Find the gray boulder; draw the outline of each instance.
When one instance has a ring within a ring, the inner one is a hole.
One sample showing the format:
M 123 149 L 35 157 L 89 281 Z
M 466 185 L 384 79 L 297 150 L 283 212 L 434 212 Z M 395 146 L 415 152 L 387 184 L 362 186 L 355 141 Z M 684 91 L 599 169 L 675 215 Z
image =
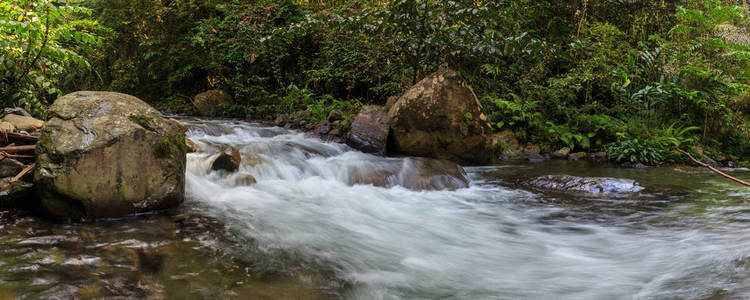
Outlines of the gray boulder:
M 374 105 L 370 105 L 362 108 L 352 123 L 351 128 L 347 137 L 347 144 L 354 148 L 358 149 L 364 152 L 383 154 L 386 152 L 386 147 L 389 131 L 389 126 L 388 115 L 383 106 Z
M 49 119 L 43 127 L 36 147 L 37 163 L 34 178 L 43 207 L 54 215 L 69 218 L 87 218 L 118 217 L 130 214 L 176 207 L 183 202 L 186 158 L 185 131 L 178 122 L 163 117 L 157 110 L 135 97 L 119 93 L 82 91 L 69 94 L 57 99 L 49 110 Z

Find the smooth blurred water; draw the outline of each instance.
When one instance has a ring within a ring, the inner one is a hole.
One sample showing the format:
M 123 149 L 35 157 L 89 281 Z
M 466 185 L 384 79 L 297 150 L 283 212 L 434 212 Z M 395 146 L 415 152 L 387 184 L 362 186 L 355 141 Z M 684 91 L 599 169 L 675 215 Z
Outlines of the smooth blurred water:
M 0 298 L 92 298 L 101 297 L 152 298 L 321 299 L 325 298 L 364 299 L 750 299 L 750 189 L 736 185 L 704 170 L 692 168 L 625 169 L 601 163 L 554 161 L 541 163 L 509 162 L 501 165 L 464 167 L 472 183 L 467 189 L 422 191 L 406 188 L 415 176 L 424 176 L 417 158 L 385 158 L 361 153 L 341 144 L 327 143 L 299 132 L 243 122 L 186 118 L 190 137 L 203 151 L 189 154 L 186 190 L 188 199 L 177 215 L 149 215 L 124 220 L 77 224 L 59 224 L 28 215 L 0 214 Z M 566 193 L 536 189 L 523 184 L 533 177 L 551 174 L 631 178 L 646 188 L 642 192 L 627 195 Z M 244 157 L 238 173 L 210 172 L 211 157 L 227 144 L 238 148 Z M 255 185 L 237 185 L 234 179 L 246 173 L 258 179 Z M 452 182 L 449 175 L 435 182 L 435 188 Z M 748 170 L 730 171 L 740 178 L 750 178 Z
M 698 170 L 626 170 L 597 165 L 561 162 L 466 168 L 473 180 L 471 187 L 454 191 L 414 191 L 395 185 L 385 187 L 351 184 L 351 172 L 366 172 L 386 163 L 404 164 L 404 159 L 386 159 L 354 151 L 344 145 L 327 143 L 300 133 L 240 123 L 197 121 L 189 136 L 202 146 L 229 144 L 238 147 L 245 157 L 259 156 L 262 162 L 239 170 L 259 179 L 254 186 L 240 187 L 231 185 L 231 176 L 209 171 L 204 154 L 190 155 L 187 183 L 189 196 L 204 207 L 206 213 L 225 222 L 232 230 L 255 241 L 263 251 L 283 251 L 321 267 L 333 269 L 336 276 L 352 285 L 342 293 L 345 298 L 368 299 L 550 299 L 698 299 L 721 295 L 750 298 L 746 256 L 750 255 L 750 227 L 744 223 L 750 216 L 746 207 L 750 191 Z M 561 174 L 633 178 L 648 188 L 644 192 L 632 195 L 579 195 L 520 189 L 523 179 L 538 174 Z

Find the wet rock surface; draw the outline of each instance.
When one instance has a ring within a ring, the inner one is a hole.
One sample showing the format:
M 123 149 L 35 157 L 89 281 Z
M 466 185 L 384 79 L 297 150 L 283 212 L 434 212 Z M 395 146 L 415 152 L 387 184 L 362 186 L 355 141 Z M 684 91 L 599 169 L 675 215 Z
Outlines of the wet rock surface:
M 427 158 L 406 158 L 395 164 L 384 164 L 368 166 L 351 170 L 349 176 L 349 184 L 357 184 L 372 185 L 382 187 L 393 187 L 398 186 L 413 190 L 424 191 L 455 190 L 469 187 L 470 182 L 464 170 L 461 166 L 446 160 L 439 160 Z
M 17 160 L 10 158 L 5 158 L 0 161 L 0 178 L 6 177 L 10 177 L 14 176 L 20 172 L 25 166 L 25 165 Z
M 383 154 L 386 152 L 386 147 L 389 131 L 389 122 L 387 112 L 383 106 L 370 105 L 362 108 L 352 123 L 349 133 L 346 140 L 348 145 L 364 152 Z
M 85 91 L 72 93 L 57 99 L 49 109 L 50 118 L 43 127 L 36 147 L 37 157 L 37 167 L 34 174 L 35 181 L 43 206 L 54 215 L 66 218 L 85 218 L 118 217 L 130 214 L 177 207 L 184 200 L 184 180 L 186 157 L 184 129 L 177 122 L 165 118 L 156 110 L 144 102 L 132 96 L 118 93 Z
M 493 130 L 482 113 L 482 108 L 471 88 L 464 84 L 455 72 L 447 69 L 442 69 L 424 79 L 412 87 L 393 104 L 388 113 L 390 121 L 392 142 L 389 146 L 394 152 L 410 155 L 480 163 L 492 161 L 497 150 L 488 146 L 488 135 Z
M 11 183 L 12 177 L 7 177 L 5 178 L 0 178 L 0 186 L 8 184 L 10 185 L 6 188 L 0 191 L 0 209 L 17 208 L 35 208 L 31 206 L 37 205 L 35 194 L 33 189 L 34 185 L 30 182 L 21 180 Z
M 242 160 L 240 153 L 237 148 L 228 146 L 222 149 L 211 165 L 211 169 L 215 171 L 219 171 L 220 170 L 229 172 L 233 172 L 237 171 L 239 167 Z
M 599 177 L 581 177 L 566 175 L 547 175 L 535 178 L 525 183 L 526 185 L 545 189 L 570 192 L 601 193 L 635 193 L 644 189 L 638 183 L 630 179 Z
M 399 174 L 402 178 L 400 184 L 407 188 L 417 190 L 454 190 L 469 187 L 470 182 L 465 172 L 462 167 L 450 161 L 421 158 L 411 158 L 406 160 L 404 170 Z
M 244 173 L 239 173 L 241 174 L 237 174 L 234 178 L 234 181 L 235 185 L 240 186 L 249 186 L 256 183 L 257 181 L 254 176 Z

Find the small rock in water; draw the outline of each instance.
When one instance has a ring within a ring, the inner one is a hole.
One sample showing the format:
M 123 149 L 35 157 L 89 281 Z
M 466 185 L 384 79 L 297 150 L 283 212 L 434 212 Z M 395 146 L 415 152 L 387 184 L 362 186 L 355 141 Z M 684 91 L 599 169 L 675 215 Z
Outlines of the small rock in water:
M 199 149 L 197 145 L 191 139 L 187 138 L 186 137 L 185 141 L 187 153 L 191 153 L 198 152 Z
M 5 177 L 11 177 L 16 175 L 19 171 L 25 167 L 24 164 L 14 159 L 6 158 L 0 161 L 0 178 Z
M 240 186 L 248 186 L 257 183 L 257 181 L 254 176 L 244 173 L 240 173 L 242 174 L 238 174 L 234 177 L 234 181 L 235 185 Z
M 583 159 L 586 155 L 586 153 L 584 152 L 576 152 L 578 153 L 573 153 L 568 156 L 568 160 L 578 160 Z
M 548 189 L 563 191 L 568 191 L 594 193 L 634 193 L 645 189 L 636 182 L 630 179 L 599 177 L 581 177 L 565 175 L 547 175 L 539 177 L 527 182 L 528 185 Z
M 405 160 L 403 168 L 400 174 L 400 185 L 410 189 L 419 190 L 454 190 L 469 187 L 469 180 L 461 166 L 450 161 L 424 158 L 410 158 Z
M 537 153 L 533 153 L 535 154 L 530 154 L 527 158 L 528 161 L 533 163 L 546 161 L 545 160 L 545 157 Z
M 606 152 L 596 152 L 592 154 L 592 158 L 596 160 L 607 160 L 608 156 Z
M 237 171 L 241 162 L 241 157 L 239 152 L 236 148 L 229 146 L 231 147 L 225 147 L 214 161 L 212 164 L 211 169 L 215 171 L 222 170 L 230 172 L 234 172 Z
M 7 208 L 15 208 L 24 206 L 24 204 L 28 204 L 29 200 L 33 198 L 33 184 L 25 181 L 16 181 L 10 185 L 11 176 L 6 178 L 0 178 L 0 186 L 7 184 L 10 184 L 8 188 L 0 191 L 0 209 Z
M 329 133 L 331 129 L 331 125 L 329 121 L 325 120 L 323 120 L 316 125 L 314 132 L 319 135 L 324 135 Z
M 551 154 L 552 157 L 556 159 L 563 159 L 567 158 L 571 150 L 570 148 L 566 147 L 561 149 L 560 149 L 552 153 Z
M 389 130 L 389 124 L 387 112 L 382 106 L 370 105 L 362 108 L 352 124 L 351 129 L 347 138 L 347 144 L 354 148 L 358 149 L 364 152 L 368 152 L 381 154 L 385 153 Z
M 395 176 L 394 172 L 385 168 L 369 168 L 365 170 L 359 170 L 355 169 L 349 176 L 349 183 L 354 184 L 372 185 L 374 186 L 385 187 L 389 185 L 389 178 L 393 177 Z
M 138 262 L 138 266 L 141 271 L 148 274 L 154 274 L 159 272 L 162 268 L 164 261 L 164 256 L 161 254 L 150 249 L 137 249 Z

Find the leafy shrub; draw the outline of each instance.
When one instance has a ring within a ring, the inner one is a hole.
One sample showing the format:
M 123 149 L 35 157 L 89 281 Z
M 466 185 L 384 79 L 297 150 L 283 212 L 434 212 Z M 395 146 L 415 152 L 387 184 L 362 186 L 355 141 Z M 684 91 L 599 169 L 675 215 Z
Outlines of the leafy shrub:
M 662 162 L 666 153 L 665 149 L 656 143 L 651 141 L 644 141 L 637 139 L 630 140 L 625 140 L 607 144 L 606 151 L 610 158 L 620 163 L 628 162 L 631 163 L 640 163 L 650 165 L 656 165 Z
M 0 1 L 0 74 L 4 75 L 0 82 L 0 103 L 3 107 L 21 106 L 33 114 L 44 115 L 44 105 L 62 92 L 59 87 L 76 69 L 87 70 L 91 65 L 82 55 L 94 53 L 101 42 L 100 38 L 96 33 L 100 28 L 96 22 L 88 18 L 93 14 L 91 10 L 77 5 L 78 0 L 61 1 L 27 0 L 25 1 Z

